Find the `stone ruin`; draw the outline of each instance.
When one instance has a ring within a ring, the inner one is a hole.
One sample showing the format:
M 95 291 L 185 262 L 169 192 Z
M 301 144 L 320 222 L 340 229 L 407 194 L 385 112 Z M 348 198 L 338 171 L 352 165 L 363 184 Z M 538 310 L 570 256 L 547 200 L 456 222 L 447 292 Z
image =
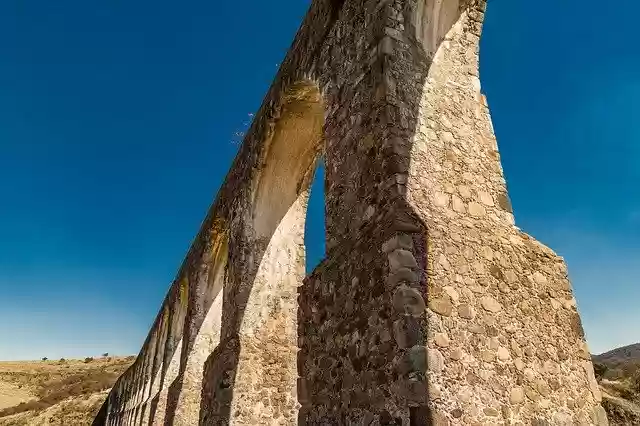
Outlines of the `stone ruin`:
M 215 200 L 163 304 L 134 365 L 116 382 L 93 425 L 541 425 L 607 425 L 607 421 L 564 260 L 515 226 L 490 115 L 478 75 L 478 53 L 486 0 L 314 0 Z M 305 274 L 304 224 L 311 180 L 320 156 L 325 164 L 326 257 L 309 276 Z

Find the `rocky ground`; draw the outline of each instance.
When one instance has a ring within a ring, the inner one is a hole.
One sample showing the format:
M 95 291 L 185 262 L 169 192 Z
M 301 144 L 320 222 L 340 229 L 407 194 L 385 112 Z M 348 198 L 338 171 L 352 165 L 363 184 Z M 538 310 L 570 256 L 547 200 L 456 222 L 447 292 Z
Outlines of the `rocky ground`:
M 610 387 L 601 385 L 602 393 L 603 397 L 602 404 L 607 414 L 610 426 L 635 426 L 640 425 L 640 407 L 637 402 L 633 402 L 619 396 L 616 396 L 615 393 L 610 393 Z
M 21 362 L 0 362 L 0 426 L 31 425 L 35 426 L 56 425 L 90 425 L 93 418 L 101 406 L 110 388 L 117 379 L 134 361 L 134 357 L 101 357 L 82 360 L 56 360 Z

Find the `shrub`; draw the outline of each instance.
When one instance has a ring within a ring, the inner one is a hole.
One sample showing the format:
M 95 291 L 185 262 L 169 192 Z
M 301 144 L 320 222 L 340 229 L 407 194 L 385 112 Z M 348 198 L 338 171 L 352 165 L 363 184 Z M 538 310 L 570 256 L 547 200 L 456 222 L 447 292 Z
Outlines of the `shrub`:
M 635 393 L 640 393 L 640 371 L 638 371 L 632 376 L 631 381 L 631 387 Z
M 47 357 L 43 357 L 42 360 L 42 361 L 46 361 L 49 359 Z
M 95 359 L 92 357 L 87 357 L 84 359 L 84 363 L 89 363 L 93 361 Z
M 593 364 L 595 375 L 597 380 L 600 380 L 605 375 L 607 371 L 607 367 L 603 364 L 595 362 Z

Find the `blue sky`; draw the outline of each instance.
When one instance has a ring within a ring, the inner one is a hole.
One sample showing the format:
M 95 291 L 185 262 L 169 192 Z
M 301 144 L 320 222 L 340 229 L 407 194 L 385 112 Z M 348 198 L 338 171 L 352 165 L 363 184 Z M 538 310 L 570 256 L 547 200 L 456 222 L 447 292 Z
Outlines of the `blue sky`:
M 0 359 L 51 358 L 137 352 L 166 291 L 238 148 L 237 132 L 245 130 L 251 112 L 256 111 L 307 8 L 309 1 L 245 2 L 240 10 L 236 3 L 194 0 L 177 3 L 162 1 L 67 0 L 63 2 L 4 0 L 0 4 Z M 592 0 L 545 0 L 537 1 L 490 0 L 482 45 L 481 79 L 490 104 L 518 225 L 566 258 L 592 351 L 598 352 L 640 340 L 640 285 L 640 119 L 640 55 L 635 28 L 640 2 L 625 0 L 610 5 Z M 322 198 L 314 191 L 308 229 L 311 262 L 316 261 L 322 252 Z

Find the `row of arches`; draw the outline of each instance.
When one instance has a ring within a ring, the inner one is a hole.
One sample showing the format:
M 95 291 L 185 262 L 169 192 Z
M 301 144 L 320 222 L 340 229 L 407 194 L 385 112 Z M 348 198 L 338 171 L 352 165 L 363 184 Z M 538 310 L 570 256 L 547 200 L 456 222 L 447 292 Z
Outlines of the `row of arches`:
M 224 330 L 224 310 L 237 310 L 238 279 L 229 275 L 240 271 L 229 266 L 233 249 L 230 245 L 230 229 L 217 229 L 212 244 L 197 271 L 178 280 L 175 300 L 165 308 L 147 347 L 142 353 L 133 369 L 133 378 L 126 377 L 120 381 L 112 406 L 119 406 L 125 412 L 112 411 L 108 424 L 120 424 L 121 416 L 127 419 L 125 424 L 196 424 L 207 415 L 207 401 L 203 401 L 204 382 L 211 374 L 205 370 L 223 339 L 232 339 L 238 334 L 257 332 L 268 314 L 264 312 L 274 300 L 280 304 L 286 318 L 289 344 L 296 345 L 296 288 L 301 285 L 306 273 L 313 265 L 306 263 L 306 246 L 313 245 L 313 262 L 317 263 L 324 254 L 324 175 L 322 166 L 324 109 L 319 90 L 311 84 L 299 83 L 285 93 L 280 114 L 264 144 L 262 159 L 251 189 L 253 211 L 246 233 L 251 235 L 256 261 L 252 272 L 245 270 L 240 272 L 253 277 L 242 320 L 236 330 Z M 307 221 L 310 201 L 313 208 L 313 221 Z M 127 401 L 121 405 L 117 397 L 123 397 Z M 295 367 L 295 358 L 288 361 Z M 309 199 L 313 187 L 314 197 Z

